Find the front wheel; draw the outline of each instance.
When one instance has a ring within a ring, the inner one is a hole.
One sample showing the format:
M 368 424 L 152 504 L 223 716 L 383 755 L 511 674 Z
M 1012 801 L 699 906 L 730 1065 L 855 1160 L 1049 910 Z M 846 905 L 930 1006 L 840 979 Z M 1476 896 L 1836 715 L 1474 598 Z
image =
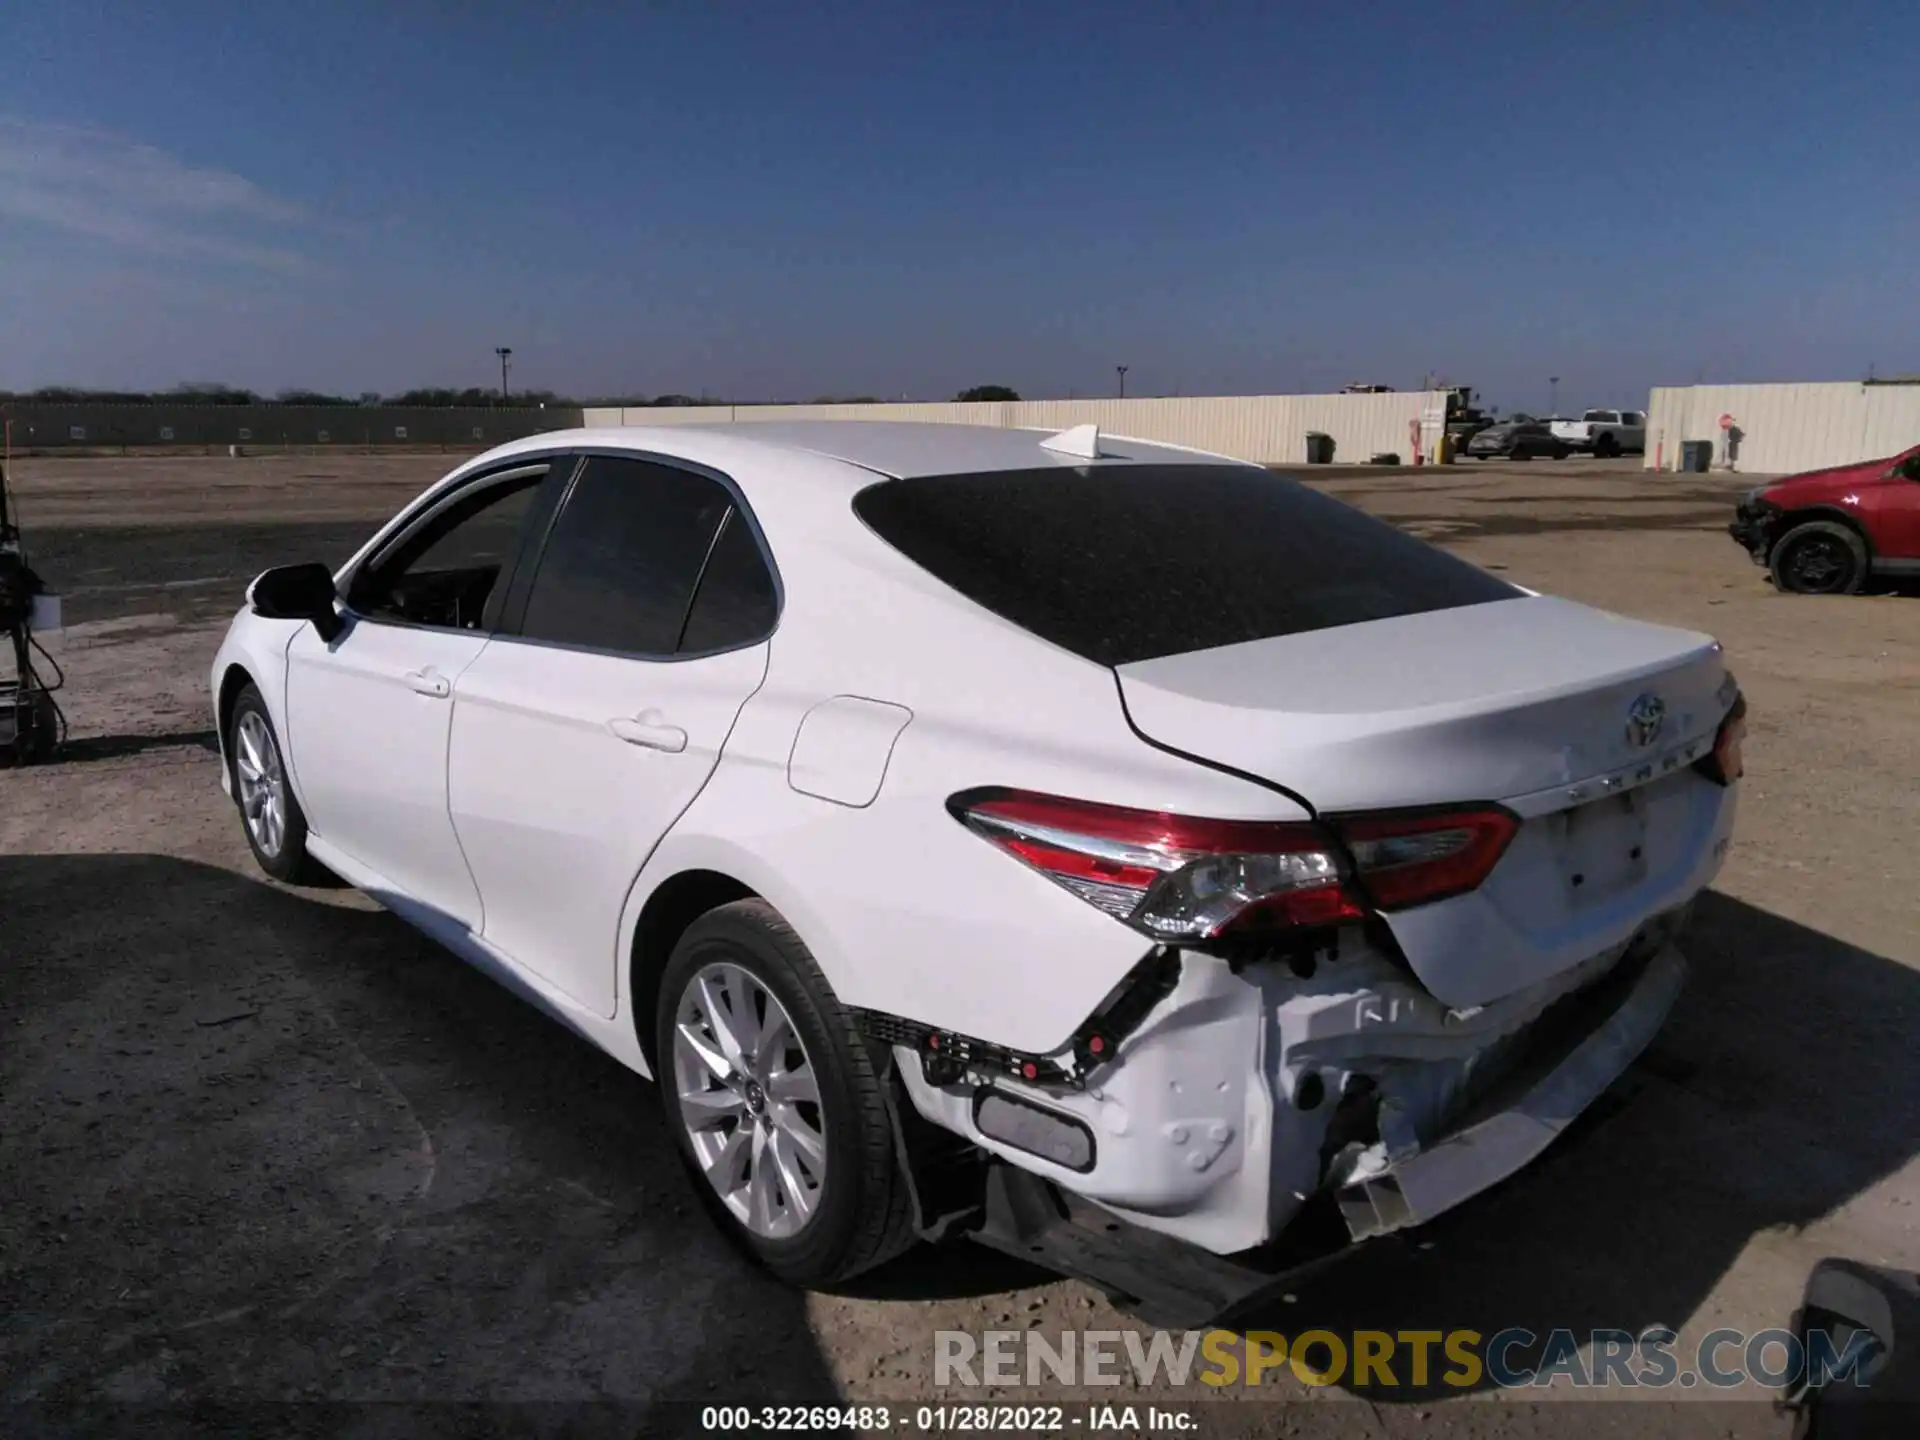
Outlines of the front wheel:
M 247 842 L 261 870 L 276 879 L 291 883 L 309 883 L 322 879 L 325 873 L 306 851 L 308 828 L 301 806 L 292 789 L 280 744 L 264 699 L 254 685 L 247 684 L 236 699 L 229 727 L 226 749 L 233 783 L 233 797 L 239 810 Z
M 1774 546 L 1768 566 L 1778 589 L 1803 594 L 1854 594 L 1863 586 L 1868 569 L 1868 558 L 1864 540 L 1849 527 L 1834 521 L 1811 521 L 1793 528 Z
M 909 1189 L 897 1162 L 882 1081 L 865 1044 L 802 941 L 772 906 L 753 898 L 720 907 L 692 923 L 676 946 L 663 976 L 655 1039 L 656 1066 L 669 1125 L 702 1200 L 729 1236 L 781 1278 L 803 1287 L 831 1286 L 904 1251 L 913 1239 Z

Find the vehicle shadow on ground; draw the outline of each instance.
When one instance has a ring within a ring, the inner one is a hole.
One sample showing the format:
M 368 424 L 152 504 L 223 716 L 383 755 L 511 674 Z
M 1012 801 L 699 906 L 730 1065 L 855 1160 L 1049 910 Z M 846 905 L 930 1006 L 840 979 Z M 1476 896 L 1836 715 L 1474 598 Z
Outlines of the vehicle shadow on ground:
M 219 747 L 216 732 L 211 729 L 158 734 L 93 736 L 68 740 L 62 743 L 52 763 L 61 764 L 78 764 L 129 757 L 160 749 L 194 747 L 217 754 Z
M 1472 1329 L 1487 1337 L 1517 1326 L 1545 1340 L 1550 1332 L 1683 1327 L 1751 1239 L 1770 1229 L 1804 1227 L 1905 1165 L 1920 1147 L 1920 1054 L 1911 1037 L 1920 1008 L 1920 973 L 1720 893 L 1701 896 L 1688 944 L 1693 973 L 1667 1029 L 1622 1085 L 1627 1098 L 1504 1186 L 1372 1253 L 1365 1249 L 1298 1287 L 1294 1303 L 1275 1306 L 1235 1327 L 1297 1336 L 1313 1326 L 1337 1333 Z M 1449 1385 L 1437 1348 L 1428 1386 L 1411 1387 L 1405 1351 L 1395 1363 L 1397 1385 L 1344 1386 L 1372 1400 L 1418 1402 L 1490 1385 Z M 1543 1347 L 1521 1344 L 1510 1353 L 1515 1362 L 1536 1363 Z
M 838 1392 L 808 1328 L 804 1298 L 744 1262 L 703 1215 L 646 1083 L 390 916 L 352 898 L 294 893 L 213 867 L 157 856 L 0 856 L 0 1255 L 6 1256 L 9 1316 L 0 1325 L 0 1401 L 79 1405 L 284 1400 L 614 1403 L 620 1433 L 692 1432 L 699 1411 L 651 1406 L 777 1396 L 783 1403 L 830 1402 Z

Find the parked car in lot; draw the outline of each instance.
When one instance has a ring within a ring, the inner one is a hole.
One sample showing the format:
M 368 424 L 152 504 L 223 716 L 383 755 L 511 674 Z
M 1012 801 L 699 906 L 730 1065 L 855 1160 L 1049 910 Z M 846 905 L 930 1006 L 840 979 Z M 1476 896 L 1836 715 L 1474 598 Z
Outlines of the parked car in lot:
M 1594 409 L 1586 411 L 1579 420 L 1555 421 L 1551 427 L 1553 435 L 1573 450 L 1605 458 L 1629 453 L 1644 454 L 1646 441 L 1646 417 L 1644 412 L 1633 410 Z
M 1619 1075 L 1660 1026 L 1684 979 L 1679 941 L 1691 901 L 1720 869 L 1734 819 L 1745 707 L 1714 640 L 1526 591 L 1301 484 L 1245 463 L 1091 433 L 819 422 L 558 432 L 509 444 L 463 464 L 398 514 L 342 566 L 286 566 L 256 578 L 209 675 L 227 788 L 261 868 L 287 882 L 332 870 L 659 1086 L 667 1122 L 697 1191 L 736 1239 L 790 1282 L 825 1285 L 879 1262 L 923 1234 L 965 1234 L 1136 1295 L 1270 1287 L 1270 1268 L 1220 1258 L 1298 1236 L 1311 1212 L 1353 1239 L 1422 1222 L 1522 1168 Z
M 1816 594 L 1855 593 L 1872 577 L 1920 579 L 1920 446 L 1895 456 L 1789 476 L 1749 490 L 1739 502 L 1728 532 L 1769 572 L 1780 590 Z
M 1467 443 L 1465 454 L 1473 458 L 1506 458 L 1512 460 L 1527 460 L 1541 458 L 1563 459 L 1570 453 L 1568 446 L 1554 437 L 1548 427 L 1540 421 L 1511 419 L 1479 430 Z

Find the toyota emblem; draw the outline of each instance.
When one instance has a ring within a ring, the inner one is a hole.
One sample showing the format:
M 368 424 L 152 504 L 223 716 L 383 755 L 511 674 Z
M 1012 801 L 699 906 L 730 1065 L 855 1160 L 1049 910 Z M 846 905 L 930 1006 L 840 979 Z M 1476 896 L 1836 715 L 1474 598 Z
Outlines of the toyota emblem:
M 1658 694 L 1648 692 L 1637 696 L 1628 707 L 1626 733 L 1630 746 L 1644 748 L 1654 743 L 1662 731 L 1666 714 L 1665 704 Z

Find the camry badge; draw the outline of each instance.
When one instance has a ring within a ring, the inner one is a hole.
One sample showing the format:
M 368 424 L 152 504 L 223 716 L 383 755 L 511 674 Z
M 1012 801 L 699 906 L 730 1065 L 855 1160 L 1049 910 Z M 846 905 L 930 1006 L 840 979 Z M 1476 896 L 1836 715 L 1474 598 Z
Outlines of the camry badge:
M 1662 731 L 1666 714 L 1665 702 L 1656 694 L 1648 692 L 1636 697 L 1627 709 L 1626 737 L 1632 747 L 1643 748 L 1654 743 Z

